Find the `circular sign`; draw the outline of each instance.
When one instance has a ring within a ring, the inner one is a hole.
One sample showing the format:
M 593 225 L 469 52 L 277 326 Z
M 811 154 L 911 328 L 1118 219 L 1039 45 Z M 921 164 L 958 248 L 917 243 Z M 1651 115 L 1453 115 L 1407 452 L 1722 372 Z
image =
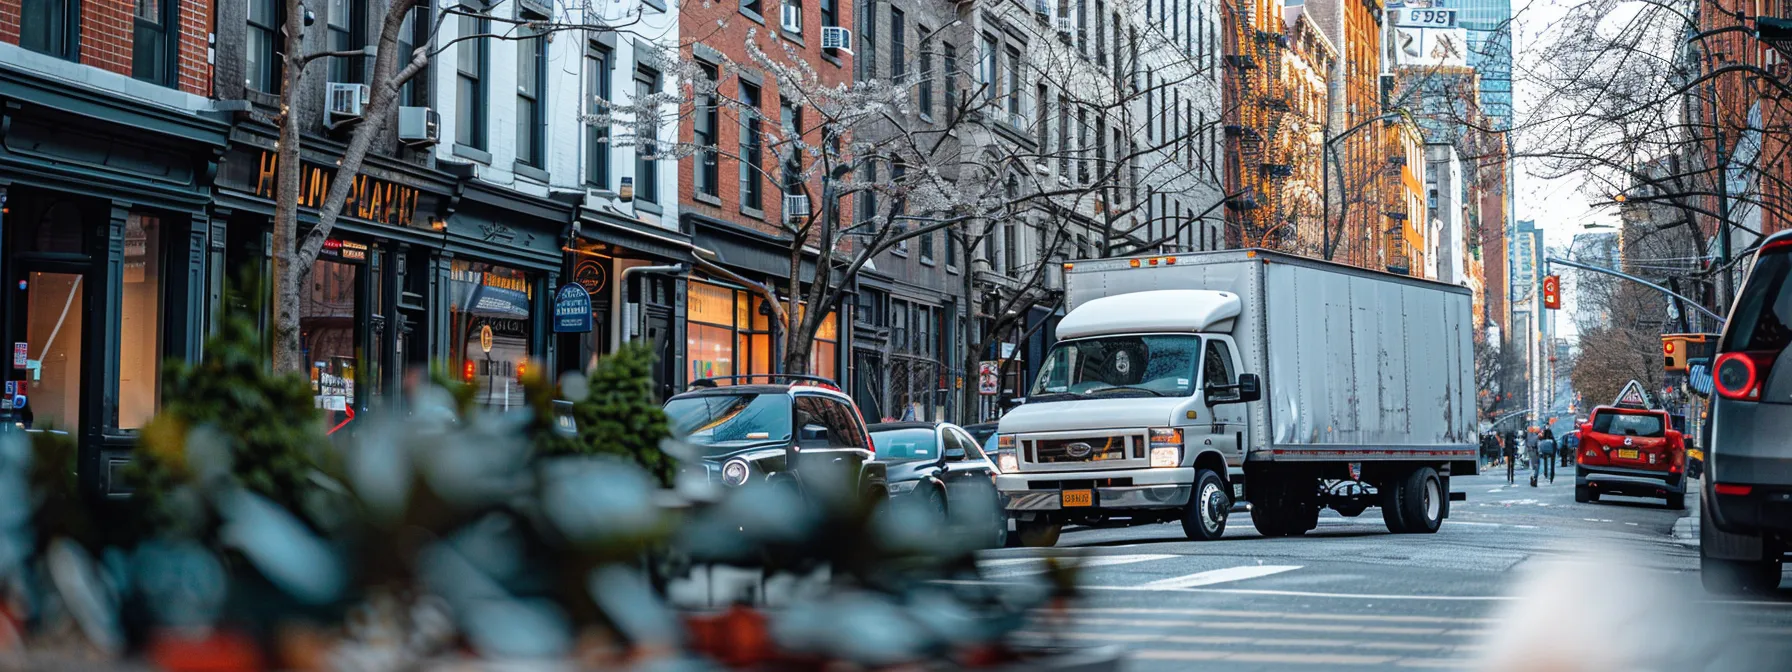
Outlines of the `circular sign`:
M 482 325 L 480 333 L 480 345 L 483 352 L 489 354 L 493 347 L 494 335 L 491 326 L 489 325 Z
M 608 272 L 603 262 L 595 259 L 581 259 L 575 266 L 573 274 L 573 281 L 582 286 L 587 293 L 595 296 L 604 289 L 607 279 Z

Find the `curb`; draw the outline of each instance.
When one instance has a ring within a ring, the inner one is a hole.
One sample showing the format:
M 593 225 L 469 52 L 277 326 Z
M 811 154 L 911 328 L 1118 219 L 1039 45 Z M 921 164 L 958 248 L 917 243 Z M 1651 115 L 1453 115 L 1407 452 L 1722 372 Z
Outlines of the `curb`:
M 1696 488 L 1688 488 L 1688 516 L 1677 519 L 1672 528 L 1672 536 L 1674 541 L 1682 545 L 1695 548 L 1699 547 L 1700 525 L 1700 511 L 1701 501 Z

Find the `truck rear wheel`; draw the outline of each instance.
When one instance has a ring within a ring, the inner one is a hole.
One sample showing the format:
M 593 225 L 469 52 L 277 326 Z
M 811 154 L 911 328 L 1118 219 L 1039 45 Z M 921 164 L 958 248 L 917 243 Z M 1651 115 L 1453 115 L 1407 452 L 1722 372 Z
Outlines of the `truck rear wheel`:
M 1435 469 L 1428 467 L 1418 467 L 1392 484 L 1384 495 L 1384 519 L 1390 531 L 1396 533 L 1435 533 L 1441 526 L 1447 494 L 1443 492 L 1442 481 Z
M 1223 480 L 1211 470 L 1202 469 L 1197 471 L 1193 489 L 1188 503 L 1183 509 L 1181 522 L 1186 536 L 1193 541 L 1208 541 L 1220 539 L 1224 533 L 1231 505 Z
M 1034 521 L 1016 521 L 1016 533 L 1022 546 L 1029 547 L 1052 547 L 1057 543 L 1061 530 L 1061 525 L 1036 520 Z

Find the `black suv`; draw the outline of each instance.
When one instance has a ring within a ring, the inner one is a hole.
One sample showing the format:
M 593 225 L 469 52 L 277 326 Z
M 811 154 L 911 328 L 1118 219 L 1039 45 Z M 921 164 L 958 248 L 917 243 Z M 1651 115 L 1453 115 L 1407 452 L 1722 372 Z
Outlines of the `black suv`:
M 1781 564 L 1792 538 L 1792 446 L 1785 438 L 1792 434 L 1792 350 L 1786 347 L 1792 343 L 1792 232 L 1781 232 L 1762 242 L 1748 277 L 1738 292 L 1717 347 L 1708 445 L 1705 458 L 1700 526 L 1701 576 L 1706 589 L 1716 592 L 1762 592 L 1776 589 L 1781 582 Z
M 810 494 L 844 485 L 866 502 L 878 502 L 888 497 L 886 466 L 876 462 L 868 432 L 855 403 L 830 380 L 813 376 L 755 374 L 704 379 L 692 382 L 690 391 L 672 397 L 664 406 L 676 434 L 701 450 L 703 467 L 712 481 L 735 487 L 761 481 L 794 483 Z

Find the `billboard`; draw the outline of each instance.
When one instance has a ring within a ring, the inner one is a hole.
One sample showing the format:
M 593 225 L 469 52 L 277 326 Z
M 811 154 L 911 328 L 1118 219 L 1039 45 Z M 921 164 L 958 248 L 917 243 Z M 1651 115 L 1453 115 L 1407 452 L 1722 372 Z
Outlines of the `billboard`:
M 1459 28 L 1429 28 L 1396 26 L 1393 30 L 1393 43 L 1390 47 L 1391 54 L 1396 64 L 1411 66 L 1467 66 L 1466 58 L 1469 52 L 1466 30 Z

